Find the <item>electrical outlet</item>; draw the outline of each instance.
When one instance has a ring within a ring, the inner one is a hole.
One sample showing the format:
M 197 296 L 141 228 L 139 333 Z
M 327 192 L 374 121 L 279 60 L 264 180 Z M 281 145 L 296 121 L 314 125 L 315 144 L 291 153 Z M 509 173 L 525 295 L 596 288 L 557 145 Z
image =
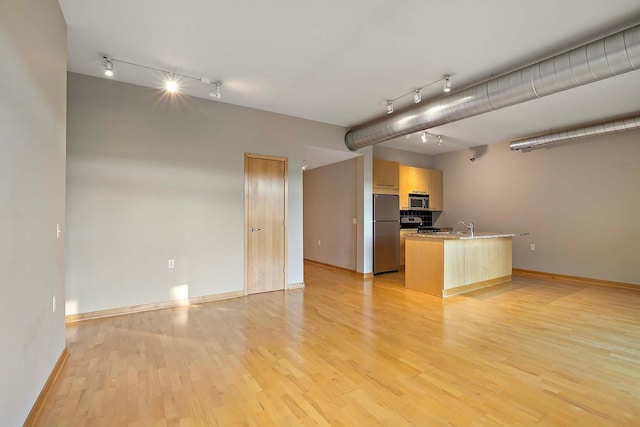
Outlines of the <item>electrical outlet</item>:
M 536 246 L 535 243 L 531 243 L 530 245 L 530 249 L 531 251 L 535 251 L 536 250 Z
M 321 240 L 318 240 L 318 245 L 321 245 Z
M 56 298 L 54 295 L 52 298 L 52 312 L 56 313 Z
M 355 226 L 357 223 L 357 218 L 353 218 L 352 221 Z
M 169 269 L 173 269 L 175 267 L 175 263 L 174 259 L 169 259 L 168 262 L 168 267 Z
M 56 224 L 56 239 L 59 239 L 60 237 L 62 232 L 59 224 Z

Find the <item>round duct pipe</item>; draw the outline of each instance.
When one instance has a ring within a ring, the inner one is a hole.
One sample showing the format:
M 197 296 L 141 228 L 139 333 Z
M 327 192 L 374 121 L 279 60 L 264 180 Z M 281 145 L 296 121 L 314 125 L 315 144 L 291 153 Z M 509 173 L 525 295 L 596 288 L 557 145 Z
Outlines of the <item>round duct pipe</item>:
M 542 148 L 551 145 L 583 138 L 633 130 L 640 128 L 640 116 L 630 118 L 599 124 L 550 134 L 529 138 L 519 140 L 511 142 L 509 146 L 512 151 L 521 150 L 525 152 L 538 148 Z
M 520 103 L 598 81 L 634 70 L 640 69 L 640 24 L 630 28 L 512 72 L 471 87 L 438 100 L 421 104 L 390 117 L 385 117 L 377 121 L 357 127 L 345 134 L 345 145 L 352 151 L 402 136 Z

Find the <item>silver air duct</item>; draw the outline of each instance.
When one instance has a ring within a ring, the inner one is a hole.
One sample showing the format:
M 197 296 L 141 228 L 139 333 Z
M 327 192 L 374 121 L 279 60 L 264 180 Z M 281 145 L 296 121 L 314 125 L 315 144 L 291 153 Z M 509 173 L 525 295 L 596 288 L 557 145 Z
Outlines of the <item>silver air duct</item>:
M 550 134 L 541 136 L 523 139 L 511 142 L 509 146 L 512 151 L 521 150 L 525 152 L 538 148 L 542 148 L 550 145 L 582 138 L 632 130 L 640 128 L 640 116 L 636 117 L 595 125 Z
M 628 29 L 499 77 L 487 81 L 438 100 L 421 104 L 387 118 L 355 128 L 345 134 L 345 145 L 352 151 L 398 137 L 538 98 L 628 72 L 634 70 L 640 69 L 640 24 Z

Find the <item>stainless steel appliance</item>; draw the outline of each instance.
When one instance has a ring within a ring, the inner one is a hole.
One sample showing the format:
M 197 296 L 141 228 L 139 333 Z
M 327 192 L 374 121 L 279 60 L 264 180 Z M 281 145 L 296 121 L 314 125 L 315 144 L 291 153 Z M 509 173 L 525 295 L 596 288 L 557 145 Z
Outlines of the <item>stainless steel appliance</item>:
M 422 225 L 422 218 L 414 216 L 404 216 L 406 217 L 401 217 L 400 221 L 401 225 L 401 229 L 412 228 L 417 228 Z
M 424 225 L 420 225 L 417 229 L 417 233 L 432 233 L 441 231 L 441 228 L 437 227 Z
M 396 271 L 399 269 L 399 254 L 400 238 L 399 233 L 400 225 L 399 196 L 395 195 L 377 194 L 373 194 L 373 245 L 374 249 L 373 258 L 373 273 L 376 274 L 385 272 Z
M 409 203 L 408 205 L 410 210 L 425 210 L 429 209 L 429 194 L 409 194 Z

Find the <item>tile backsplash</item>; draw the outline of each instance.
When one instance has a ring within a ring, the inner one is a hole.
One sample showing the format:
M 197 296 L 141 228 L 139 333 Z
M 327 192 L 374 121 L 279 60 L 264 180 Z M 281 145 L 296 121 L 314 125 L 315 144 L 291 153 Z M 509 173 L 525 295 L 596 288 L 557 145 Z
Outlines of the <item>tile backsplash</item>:
M 407 217 L 411 216 L 416 217 L 420 217 L 422 220 L 422 224 L 428 226 L 433 226 L 433 212 L 429 211 L 411 210 L 400 210 L 400 217 Z M 402 228 L 416 228 L 412 225 L 408 224 Z

